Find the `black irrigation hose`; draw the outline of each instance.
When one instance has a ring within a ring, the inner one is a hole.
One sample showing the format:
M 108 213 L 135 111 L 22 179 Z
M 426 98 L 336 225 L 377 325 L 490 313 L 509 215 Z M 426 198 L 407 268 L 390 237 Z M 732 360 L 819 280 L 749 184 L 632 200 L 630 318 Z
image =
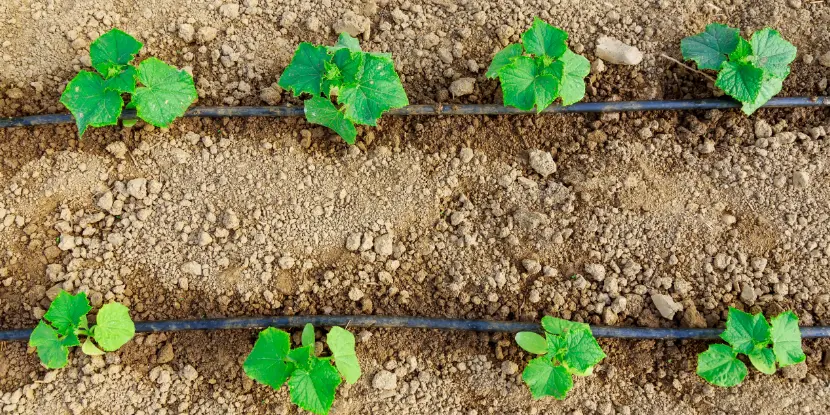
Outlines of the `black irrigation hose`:
M 540 325 L 535 322 L 518 322 L 414 317 L 374 316 L 317 316 L 294 316 L 248 317 L 189 320 L 146 321 L 135 323 L 136 331 L 140 333 L 175 331 L 206 330 L 249 329 L 269 327 L 298 328 L 310 323 L 315 326 L 373 327 L 378 328 L 403 328 L 515 333 L 521 331 L 541 331 Z M 717 339 L 722 329 L 658 328 L 592 326 L 592 333 L 599 338 L 636 339 L 685 340 L 710 340 Z M 27 329 L 0 331 L 0 341 L 14 341 L 27 340 L 32 330 Z M 830 338 L 830 327 L 801 327 L 802 338 Z
M 545 113 L 586 113 L 652 111 L 705 110 L 739 108 L 742 104 L 729 98 L 714 99 L 590 102 L 581 102 L 566 107 L 554 105 L 544 110 Z M 535 111 L 525 111 L 514 108 L 491 104 L 469 104 L 459 105 L 446 104 L 442 105 L 413 105 L 391 110 L 386 114 L 404 116 L 431 115 L 492 115 L 531 114 Z M 299 106 L 262 106 L 254 107 L 238 106 L 236 107 L 194 107 L 186 112 L 185 117 L 206 117 L 211 118 L 234 117 L 288 117 L 304 115 L 304 108 Z M 46 114 L 11 118 L 0 118 L 0 128 L 74 123 L 71 114 Z M 790 97 L 772 98 L 762 107 L 767 108 L 816 107 L 830 107 L 830 96 L 818 96 L 816 97 Z M 135 119 L 135 110 L 124 110 L 121 119 Z

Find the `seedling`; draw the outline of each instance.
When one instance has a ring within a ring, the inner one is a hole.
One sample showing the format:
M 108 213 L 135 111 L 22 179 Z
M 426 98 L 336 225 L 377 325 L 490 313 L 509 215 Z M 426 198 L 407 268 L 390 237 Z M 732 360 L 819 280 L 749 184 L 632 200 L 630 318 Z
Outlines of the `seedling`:
M 536 17 L 530 28 L 522 34 L 522 44 L 510 44 L 495 55 L 486 73 L 487 77 L 491 79 L 498 77 L 503 91 L 503 100 L 505 104 L 527 111 L 536 107 L 537 114 L 548 107 L 559 97 L 565 107 L 581 100 L 585 94 L 585 85 L 584 78 L 590 73 L 590 63 L 586 58 L 571 51 L 567 46 L 568 33 L 549 24 Z
M 302 333 L 302 347 L 291 349 L 290 337 L 287 332 L 270 327 L 260 332 L 253 348 L 243 364 L 244 374 L 258 382 L 278 390 L 284 383 L 288 383 L 291 401 L 300 407 L 317 414 L 327 414 L 332 406 L 337 388 L 341 382 L 341 374 L 348 384 L 353 384 L 360 378 L 361 370 L 355 351 L 355 339 L 352 333 L 340 327 L 333 327 L 326 337 L 326 341 L 332 356 L 318 357 L 315 351 L 315 335 L 313 325 L 307 324 Z
M 593 373 L 593 367 L 606 357 L 587 324 L 545 316 L 540 320 L 545 333 L 544 337 L 534 332 L 518 332 L 515 337 L 517 344 L 528 352 L 542 356 L 532 359 L 523 371 L 522 378 L 529 388 L 534 399 L 550 396 L 562 401 L 573 386 L 572 375 L 587 376 Z
M 157 127 L 167 127 L 177 118 L 182 116 L 198 95 L 191 75 L 154 57 L 146 59 L 136 66 L 130 64 L 144 45 L 128 34 L 118 29 L 112 29 L 95 40 L 89 48 L 92 65 L 98 73 L 82 71 L 68 83 L 59 101 L 74 115 L 81 138 L 88 126 L 98 127 L 110 125 L 116 125 L 124 107 L 123 94 L 131 95 L 127 109 L 135 109 L 139 118 Z M 124 126 L 135 125 L 135 120 L 125 120 Z
M 801 336 L 797 316 L 791 310 L 778 315 L 768 323 L 762 313 L 752 315 L 730 307 L 726 324 L 726 330 L 719 336 L 730 345 L 714 344 L 698 355 L 697 374 L 715 386 L 728 387 L 740 384 L 747 375 L 748 370 L 744 362 L 738 359 L 738 354 L 745 354 L 754 367 L 765 374 L 774 374 L 776 370 L 776 362 L 781 368 L 803 362 L 806 358 L 801 345 Z
M 67 366 L 69 347 L 81 345 L 80 336 L 86 336 L 81 349 L 86 355 L 102 355 L 106 352 L 115 351 L 132 339 L 135 333 L 135 326 L 129 315 L 129 308 L 119 303 L 110 303 L 102 306 L 96 315 L 96 325 L 89 327 L 87 313 L 92 309 L 85 293 L 72 295 L 62 290 L 50 305 L 48 310 L 30 335 L 29 346 L 36 348 L 38 356 L 43 364 L 51 370 Z
M 738 29 L 716 23 L 708 24 L 704 32 L 681 40 L 681 51 L 685 60 L 695 60 L 699 69 L 709 69 L 719 71 L 715 85 L 733 98 L 743 103 L 742 109 L 745 114 L 749 115 L 762 106 L 782 89 L 783 80 L 790 74 L 789 64 L 795 59 L 797 49 L 773 29 L 765 28 L 754 33 L 748 41 L 742 38 Z
M 312 98 L 305 101 L 305 115 L 309 122 L 325 126 L 333 130 L 349 144 L 354 144 L 357 135 L 355 124 L 375 126 L 383 113 L 391 109 L 407 106 L 409 102 L 389 53 L 362 52 L 358 40 L 345 33 L 341 33 L 335 46 L 317 46 L 306 42 L 300 43 L 290 63 L 281 76 L 278 85 L 291 91 L 295 97 L 307 92 Z

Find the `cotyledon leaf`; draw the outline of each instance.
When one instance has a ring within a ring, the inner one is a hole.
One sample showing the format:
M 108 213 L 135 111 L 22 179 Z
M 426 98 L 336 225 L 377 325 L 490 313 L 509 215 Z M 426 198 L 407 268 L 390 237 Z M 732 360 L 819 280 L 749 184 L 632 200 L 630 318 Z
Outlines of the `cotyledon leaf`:
M 361 375 L 361 368 L 355 352 L 355 339 L 352 333 L 340 327 L 334 326 L 328 334 L 326 342 L 332 352 L 334 359 L 336 368 L 349 384 L 353 384 L 358 380 Z
M 110 303 L 102 306 L 96 316 L 96 324 L 91 330 L 91 334 L 99 346 L 105 351 L 115 351 L 132 339 L 135 334 L 135 327 L 134 323 L 130 317 L 128 308 L 122 304 L 118 303 Z
M 548 353 L 547 345 L 545 337 L 533 332 L 520 332 L 515 335 L 515 342 L 523 349 L 531 353 L 540 355 Z

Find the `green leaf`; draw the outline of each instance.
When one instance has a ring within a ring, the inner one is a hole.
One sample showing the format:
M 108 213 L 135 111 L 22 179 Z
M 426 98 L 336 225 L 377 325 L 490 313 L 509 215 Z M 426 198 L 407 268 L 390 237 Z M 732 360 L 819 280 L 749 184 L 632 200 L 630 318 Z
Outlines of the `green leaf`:
M 344 83 L 349 83 L 358 82 L 358 78 L 362 75 L 365 65 L 366 56 L 372 56 L 362 52 L 352 52 L 346 49 L 342 49 L 334 53 L 332 60 L 332 63 L 338 68 L 341 81 Z
M 742 110 L 745 114 L 750 115 L 753 113 L 781 91 L 783 84 L 783 80 L 768 74 L 762 83 L 760 92 L 754 101 L 743 103 Z
M 70 347 L 77 346 L 81 344 L 78 336 L 75 332 L 71 332 L 65 336 L 61 339 L 61 344 L 66 347 Z
M 733 52 L 738 45 L 740 37 L 739 30 L 717 23 L 713 23 L 708 25 L 703 33 L 685 38 L 681 40 L 681 52 L 685 60 L 694 60 L 700 69 L 712 69 L 716 70 L 720 69 L 722 64 L 727 61 L 727 56 Z
M 82 292 L 76 295 L 72 295 L 67 292 L 62 290 L 52 302 L 47 312 L 45 313 L 44 318 L 49 321 L 59 334 L 64 336 L 72 332 L 79 327 L 81 320 L 91 309 L 86 293 Z
M 548 357 L 555 360 L 560 361 L 562 360 L 568 349 L 568 345 L 565 339 L 564 335 L 558 335 L 546 334 L 546 344 Z
M 314 95 L 319 95 L 322 91 L 321 86 L 323 75 L 325 72 L 325 63 L 332 60 L 325 46 L 315 46 L 306 42 L 302 42 L 298 47 L 290 63 L 283 72 L 279 80 L 278 85 L 283 88 L 292 91 L 294 96 L 298 96 L 304 92 Z
M 801 335 L 796 314 L 791 311 L 788 311 L 780 314 L 771 320 L 772 325 L 771 334 L 773 345 L 773 350 L 777 361 L 781 368 L 803 362 L 806 358 L 801 345 Z
M 366 54 L 364 58 L 364 68 L 356 77 L 355 82 L 345 82 L 339 91 L 338 103 L 342 105 L 345 112 L 345 117 L 351 121 L 356 123 L 376 126 L 377 121 L 384 112 L 390 109 L 406 106 L 409 102 L 398 75 L 395 71 L 393 61 L 389 58 Z
M 60 101 L 74 116 L 79 132 L 79 137 L 83 135 L 88 126 L 99 127 L 109 125 L 116 125 L 124 104 L 123 100 L 118 92 L 105 90 L 105 81 L 100 75 L 86 71 L 80 71 L 67 85 L 61 97 Z
M 561 359 L 563 364 L 571 373 L 584 373 L 590 369 L 607 356 L 603 351 L 589 329 L 583 328 L 573 330 L 569 330 L 565 333 L 564 338 L 567 349 Z
M 769 28 L 765 28 L 754 33 L 750 41 L 752 47 L 753 55 L 752 60 L 756 67 L 765 70 L 782 79 L 790 73 L 789 64 L 796 58 L 797 48 L 787 41 L 775 30 Z
M 749 314 L 732 307 L 730 307 L 726 324 L 726 328 L 720 337 L 730 344 L 736 353 L 740 353 L 749 354 L 752 350 L 762 348 L 769 344 L 770 338 L 770 327 L 763 315 L 760 313 L 753 315 Z
M 710 383 L 717 386 L 726 387 L 730 387 L 740 384 L 747 375 L 747 368 L 744 363 L 737 359 L 734 350 L 727 345 L 719 344 L 712 344 L 707 351 L 700 353 L 698 357 L 697 374 Z
M 96 324 L 91 330 L 92 336 L 101 348 L 105 351 L 115 351 L 132 339 L 135 334 L 135 326 L 129 314 L 129 308 L 119 303 L 110 303 L 102 306 L 96 317 Z
M 315 346 L 315 331 L 313 325 L 308 322 L 304 327 L 301 338 L 303 346 Z
M 567 331 L 577 329 L 591 329 L 588 324 L 561 319 L 549 316 L 544 316 L 541 321 L 543 329 L 548 333 L 556 335 L 564 335 Z
M 750 43 L 744 39 L 739 37 L 738 45 L 736 47 L 733 52 L 729 54 L 729 60 L 735 62 L 745 62 L 752 54 L 752 47 Z
M 361 368 L 355 352 L 355 339 L 352 333 L 340 327 L 335 326 L 329 331 L 326 341 L 335 361 L 336 368 L 349 384 L 353 384 L 358 380 L 361 375 Z
M 120 74 L 124 66 L 134 59 L 136 55 L 144 45 L 128 34 L 118 29 L 113 29 L 102 35 L 91 44 L 90 49 L 90 57 L 93 67 L 102 75 L 107 79 Z
M 748 354 L 750 361 L 755 368 L 765 374 L 774 374 L 776 371 L 776 365 L 775 356 L 772 349 L 768 348 L 757 349 L 752 351 Z
M 523 349 L 531 353 L 540 355 L 548 353 L 546 339 L 538 334 L 533 332 L 520 332 L 515 335 L 515 342 Z
M 107 91 L 114 91 L 119 93 L 129 93 L 131 94 L 135 92 L 137 81 L 137 69 L 132 66 L 126 66 L 122 72 L 104 81 L 104 89 Z
M 58 332 L 41 320 L 31 334 L 29 341 L 29 346 L 37 349 L 38 357 L 45 366 L 50 369 L 55 369 L 63 367 L 68 363 L 68 348 L 64 346 L 58 336 Z
M 313 362 L 316 358 L 313 346 L 305 346 L 288 351 L 287 360 L 292 362 L 297 370 L 310 370 Z
M 555 366 L 551 360 L 543 356 L 531 360 L 523 371 L 522 378 L 529 388 L 534 399 L 538 399 L 549 396 L 561 400 L 565 398 L 567 393 L 573 386 L 573 380 L 571 374 L 562 366 Z
M 511 44 L 500 51 L 494 56 L 488 69 L 485 75 L 487 78 L 492 79 L 498 77 L 500 72 L 503 67 L 513 62 L 514 58 L 522 55 L 523 51 L 523 46 L 520 44 Z
M 742 102 L 752 102 L 756 99 L 760 92 L 764 71 L 755 67 L 751 64 L 747 63 L 742 63 L 724 62 L 721 70 L 718 75 L 715 85 L 734 98 Z
M 558 58 L 563 55 L 567 47 L 568 34 L 564 31 L 551 25 L 535 16 L 534 21 L 529 29 L 522 34 L 522 40 L 525 51 L 538 57 L 543 56 L 547 56 L 551 58 Z
M 584 79 L 590 72 L 590 63 L 586 58 L 567 49 L 560 59 L 564 66 L 559 94 L 562 100 L 562 105 L 567 106 L 579 101 L 584 97 L 586 88 Z
M 513 63 L 503 67 L 500 73 L 500 78 L 505 104 L 527 111 L 535 106 L 538 113 L 551 104 L 558 95 L 563 73 L 564 65 L 561 61 L 556 61 L 548 65 L 544 65 L 542 57 L 537 60 L 523 56 L 515 58 Z
M 138 80 L 143 86 L 136 89 L 131 101 L 135 103 L 138 117 L 157 127 L 167 127 L 177 118 L 183 115 L 191 104 L 196 101 L 198 95 L 191 75 L 184 70 L 180 70 L 155 58 L 149 58 L 141 62 L 138 68 Z
M 260 332 L 257 340 L 252 350 L 243 364 L 243 369 L 246 375 L 252 379 L 278 390 L 288 379 L 294 369 L 292 364 L 286 364 L 285 359 L 290 349 L 290 336 L 284 331 L 269 327 Z
M 317 414 L 328 414 L 334 400 L 336 389 L 341 382 L 340 376 L 335 368 L 328 361 L 317 358 L 313 358 L 308 369 L 296 369 L 288 382 L 291 397 L 291 401 L 302 408 Z
M 356 52 L 360 52 L 361 50 L 359 43 L 357 39 L 344 32 L 345 33 L 340 33 L 337 41 L 334 46 L 327 47 L 328 52 L 332 53 L 344 48 L 351 51 Z
M 96 356 L 103 355 L 106 353 L 101 350 L 94 344 L 90 338 L 87 338 L 83 344 L 82 349 L 82 353 L 92 356 Z
M 304 102 L 306 118 L 309 122 L 327 127 L 333 130 L 347 143 L 351 145 L 355 143 L 357 134 L 355 126 L 350 120 L 346 119 L 344 113 L 338 110 L 331 101 L 322 97 L 316 96 Z

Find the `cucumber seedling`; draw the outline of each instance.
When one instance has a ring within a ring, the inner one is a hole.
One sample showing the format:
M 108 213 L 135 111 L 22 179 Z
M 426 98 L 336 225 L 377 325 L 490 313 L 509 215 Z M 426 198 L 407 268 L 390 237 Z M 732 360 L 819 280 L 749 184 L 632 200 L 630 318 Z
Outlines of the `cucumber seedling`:
M 587 376 L 593 373 L 593 367 L 606 357 L 592 333 L 589 325 L 546 316 L 540 321 L 545 333 L 545 337 L 533 332 L 518 332 L 515 337 L 517 344 L 526 351 L 541 356 L 533 359 L 528 363 L 522 374 L 522 378 L 529 388 L 534 399 L 551 396 L 562 401 L 573 386 L 572 375 Z
M 753 315 L 730 307 L 724 332 L 719 336 L 730 345 L 713 344 L 705 351 L 698 355 L 697 374 L 710 383 L 717 386 L 728 387 L 740 384 L 747 375 L 748 369 L 744 362 L 738 359 L 738 354 L 745 354 L 754 367 L 765 374 L 774 374 L 776 370 L 776 362 L 781 368 L 803 362 L 806 358 L 801 346 L 801 335 L 796 314 L 791 311 L 784 312 L 773 318 L 769 323 L 762 313 Z
M 295 97 L 308 92 L 312 97 L 304 102 L 306 121 L 328 127 L 334 131 L 349 144 L 354 144 L 357 136 L 355 124 L 375 126 L 383 113 L 391 109 L 407 106 L 409 102 L 389 53 L 362 52 L 358 40 L 345 33 L 341 33 L 335 46 L 317 46 L 306 42 L 300 43 L 291 61 L 279 79 L 278 85 L 292 92 Z
M 567 45 L 568 33 L 549 24 L 536 17 L 530 28 L 521 35 L 522 44 L 510 44 L 495 55 L 486 73 L 487 79 L 500 78 L 504 104 L 526 111 L 536 108 L 537 113 L 551 105 L 557 98 L 561 98 L 562 105 L 567 106 L 581 100 L 585 94 L 585 85 L 584 78 L 590 73 L 590 63 L 586 58 L 571 51 Z
M 722 24 L 714 23 L 707 25 L 704 32 L 681 40 L 681 52 L 685 60 L 695 60 L 699 69 L 707 69 L 719 71 L 715 85 L 729 95 L 742 103 L 742 109 L 745 114 L 750 115 L 781 91 L 783 82 L 790 72 L 789 64 L 795 59 L 797 49 L 773 29 L 765 28 L 754 33 L 748 41 L 741 37 L 739 30 Z
M 81 138 L 88 126 L 98 127 L 110 125 L 116 125 L 125 105 L 122 95 L 129 94 L 130 100 L 126 107 L 136 110 L 137 117 L 157 127 L 167 127 L 177 118 L 182 116 L 198 96 L 192 76 L 184 70 L 180 70 L 154 57 L 146 59 L 136 66 L 130 64 L 144 45 L 128 34 L 118 29 L 112 29 L 95 40 L 90 47 L 90 57 L 93 68 L 98 72 L 81 71 L 67 85 L 59 101 L 73 113 Z M 124 126 L 135 125 L 135 120 L 124 120 Z
M 270 327 L 260 332 L 252 350 L 243 364 L 244 373 L 252 379 L 277 390 L 287 382 L 291 401 L 302 408 L 317 414 L 328 414 L 334 400 L 336 389 L 341 384 L 341 374 L 348 384 L 354 384 L 362 374 L 355 350 L 355 339 L 352 333 L 340 327 L 333 327 L 327 335 L 326 341 L 332 356 L 318 357 L 315 351 L 315 333 L 312 324 L 307 324 L 302 333 L 302 347 L 291 349 L 290 337 L 287 332 Z
M 67 366 L 69 347 L 81 345 L 80 335 L 86 337 L 81 350 L 88 355 L 102 355 L 106 352 L 115 351 L 132 339 L 135 333 L 135 328 L 127 307 L 119 303 L 110 303 L 102 306 L 96 316 L 96 324 L 89 328 L 87 314 L 92 309 L 85 293 L 72 295 L 62 290 L 52 302 L 48 310 L 30 335 L 29 346 L 36 348 L 37 354 L 43 364 L 51 370 Z

